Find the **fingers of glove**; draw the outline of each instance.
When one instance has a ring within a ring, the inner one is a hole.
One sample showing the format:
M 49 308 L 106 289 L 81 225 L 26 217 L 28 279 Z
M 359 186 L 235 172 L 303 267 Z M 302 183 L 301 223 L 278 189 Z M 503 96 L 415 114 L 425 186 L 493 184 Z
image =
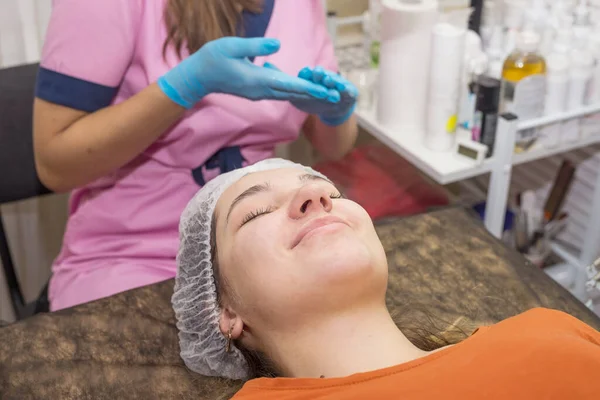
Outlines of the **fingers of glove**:
M 338 91 L 333 89 L 329 89 L 327 97 L 323 99 L 330 103 L 337 103 L 341 100 L 341 96 Z M 313 72 L 310 68 L 306 67 L 299 72 L 298 77 L 307 81 L 317 84 L 317 83 L 313 81 Z M 269 62 L 265 62 L 263 67 L 277 71 L 281 70 L 273 64 Z M 318 84 L 322 87 L 324 85 Z
M 282 72 L 272 63 L 265 63 L 263 72 L 261 70 L 261 78 L 265 80 L 270 88 L 286 92 L 302 94 L 307 94 L 317 99 L 325 99 L 329 100 L 331 98 L 334 103 L 339 101 L 339 93 L 333 90 L 329 90 L 323 86 L 304 79 L 293 77 Z
M 303 94 L 277 90 L 278 89 L 269 89 L 267 96 L 269 96 L 263 99 L 279 100 L 309 104 L 315 101 L 326 101 L 324 100 L 315 100 L 314 96 Z
M 317 67 L 311 71 L 309 70 L 312 77 L 312 81 L 320 84 L 326 87 L 331 91 L 335 91 L 339 96 L 335 96 L 335 101 L 331 101 L 334 103 L 338 103 L 343 96 L 343 92 L 345 88 L 344 80 L 339 75 L 332 72 L 326 70 L 321 67 Z
M 317 83 L 323 83 L 323 80 L 326 75 L 326 71 L 320 66 L 318 66 L 313 69 L 313 81 Z
M 359 97 L 359 92 L 355 85 L 348 81 L 343 80 L 345 81 L 344 86 L 345 86 L 344 90 L 340 91 L 342 98 L 350 100 L 355 100 Z
M 323 79 L 325 86 L 334 88 L 339 91 L 343 98 L 352 98 L 356 99 L 358 96 L 358 89 L 350 82 L 344 78 L 340 75 L 329 71 L 325 71 L 325 75 Z
M 235 58 L 248 58 L 272 55 L 273 54 L 279 51 L 281 45 L 279 40 L 267 38 L 252 38 L 224 37 L 213 42 L 214 46 L 220 50 L 223 55 Z
M 311 69 L 307 67 L 305 67 L 299 72 L 298 77 L 299 77 L 306 80 L 313 81 L 313 73 Z
M 320 83 L 330 89 L 334 89 L 341 93 L 345 90 L 349 82 L 342 77 L 338 74 L 324 69 L 321 67 L 317 67 L 313 70 L 307 67 L 299 72 L 299 77 L 310 80 L 316 83 Z
M 314 70 L 308 67 L 304 67 L 299 73 L 298 76 L 303 79 L 318 83 L 330 89 L 331 96 L 328 100 L 332 103 L 338 103 L 341 96 L 341 92 L 337 89 L 342 86 L 336 85 L 334 80 L 325 81 L 325 75 L 321 75 L 321 73 L 317 71 L 316 75 Z M 335 95 L 332 91 L 337 91 L 339 96 Z M 318 80 L 323 77 L 320 82 Z
M 323 79 L 323 83 L 325 86 L 335 88 L 340 94 L 343 102 L 351 102 L 356 100 L 359 94 L 358 90 L 352 83 L 348 81 L 340 75 L 332 72 L 326 71 L 326 74 Z

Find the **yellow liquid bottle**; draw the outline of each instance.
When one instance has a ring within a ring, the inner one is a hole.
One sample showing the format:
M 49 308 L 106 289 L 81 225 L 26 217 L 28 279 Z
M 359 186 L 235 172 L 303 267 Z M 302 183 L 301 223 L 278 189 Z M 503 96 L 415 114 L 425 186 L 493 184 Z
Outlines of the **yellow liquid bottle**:
M 505 61 L 503 65 L 502 78 L 506 81 L 516 83 L 529 76 L 538 74 L 545 75 L 546 73 L 546 63 L 543 57 L 536 53 L 525 53 L 518 51 L 512 53 Z
M 510 112 L 518 116 L 519 120 L 526 120 L 543 116 L 546 86 L 546 61 L 537 51 L 541 40 L 540 35 L 532 31 L 524 31 L 518 37 L 516 49 L 508 56 L 503 65 L 502 75 L 503 83 L 502 112 Z M 537 129 L 519 131 L 517 138 L 517 150 L 530 146 L 537 138 Z

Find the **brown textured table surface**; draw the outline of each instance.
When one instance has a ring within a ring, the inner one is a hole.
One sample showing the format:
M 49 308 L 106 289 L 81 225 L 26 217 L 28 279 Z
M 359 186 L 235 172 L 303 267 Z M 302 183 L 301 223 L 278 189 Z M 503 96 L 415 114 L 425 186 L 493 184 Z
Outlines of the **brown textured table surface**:
M 180 360 L 174 317 L 170 304 L 173 282 L 168 281 L 53 314 L 42 315 L 0 329 L 0 399 L 96 399 L 193 399 L 198 400 L 227 398 L 239 388 L 238 383 L 199 376 L 188 371 Z M 389 304 L 393 313 L 406 315 L 405 310 L 425 310 L 437 317 L 434 332 L 453 342 L 460 339 L 456 329 L 447 327 L 457 325 L 467 332 L 476 326 L 490 324 L 538 306 L 564 310 L 600 330 L 600 320 L 584 306 L 539 270 L 525 263 L 521 256 L 507 249 L 487 233 L 483 227 L 462 210 L 449 209 L 428 214 L 379 224 L 378 231 L 387 252 L 390 267 Z M 425 313 L 409 313 L 417 326 L 429 322 Z

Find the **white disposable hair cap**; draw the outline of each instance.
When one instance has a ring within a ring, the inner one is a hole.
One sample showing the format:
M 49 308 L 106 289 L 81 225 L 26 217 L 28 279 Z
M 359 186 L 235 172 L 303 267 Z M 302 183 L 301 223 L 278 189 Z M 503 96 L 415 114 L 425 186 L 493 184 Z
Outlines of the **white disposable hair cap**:
M 281 159 L 269 159 L 253 165 L 223 174 L 208 182 L 190 201 L 182 214 L 179 227 L 180 243 L 177 258 L 177 273 L 172 303 L 177 319 L 181 356 L 188 368 L 195 372 L 207 376 L 215 376 L 239 380 L 246 380 L 250 378 L 248 365 L 241 352 L 232 344 L 230 353 L 226 353 L 226 339 L 219 328 L 220 309 L 217 299 L 217 291 L 213 270 L 211 252 L 211 231 L 214 212 L 217 202 L 224 191 L 244 176 L 252 173 L 284 168 L 297 168 L 309 173 L 326 179 L 323 175 L 308 167 Z

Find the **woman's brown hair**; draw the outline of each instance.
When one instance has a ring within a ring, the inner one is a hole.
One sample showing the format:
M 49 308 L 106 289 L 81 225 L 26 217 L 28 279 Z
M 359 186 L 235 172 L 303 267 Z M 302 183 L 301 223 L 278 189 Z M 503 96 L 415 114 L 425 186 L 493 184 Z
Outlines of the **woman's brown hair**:
M 165 12 L 165 21 L 168 35 L 163 47 L 163 54 L 166 54 L 166 50 L 169 45 L 173 45 L 177 54 L 181 59 L 181 51 L 185 44 L 191 55 L 208 42 L 227 36 L 237 36 L 241 24 L 241 18 L 243 10 L 259 14 L 262 10 L 263 0 L 169 0 Z

